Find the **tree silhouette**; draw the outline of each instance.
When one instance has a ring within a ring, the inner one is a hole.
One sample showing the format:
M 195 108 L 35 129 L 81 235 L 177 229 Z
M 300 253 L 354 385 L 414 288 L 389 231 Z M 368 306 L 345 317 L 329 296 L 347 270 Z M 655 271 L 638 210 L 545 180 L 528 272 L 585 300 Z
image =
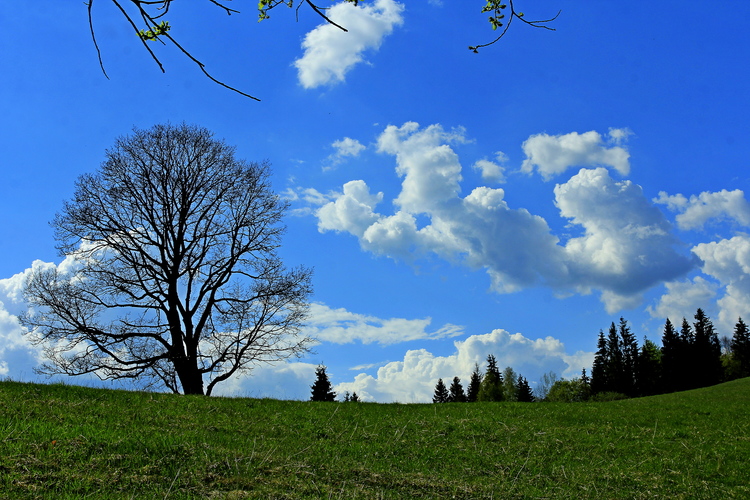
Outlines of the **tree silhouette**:
M 146 385 L 167 387 L 170 391 L 198 394 L 210 394 L 215 385 L 239 373 L 250 371 L 257 364 L 281 360 L 307 352 L 311 339 L 299 335 L 307 310 L 311 271 L 302 267 L 287 271 L 276 253 L 284 228 L 279 224 L 288 205 L 271 191 L 268 164 L 248 163 L 234 158 L 234 148 L 214 138 L 208 130 L 183 124 L 179 126 L 161 125 L 118 139 L 97 172 L 79 177 L 74 195 L 53 221 L 60 252 L 73 263 L 65 268 L 39 268 L 27 280 L 25 295 L 31 307 L 22 320 L 37 343 L 43 344 L 48 362 L 41 366 L 41 373 L 76 375 L 92 373 L 103 379 L 137 379 Z
M 326 367 L 320 364 L 316 369 L 316 379 L 311 388 L 311 401 L 320 401 L 331 402 L 335 401 L 336 394 L 333 390 L 331 383 L 326 372 Z
M 448 390 L 445 385 L 442 378 L 440 378 L 437 383 L 435 389 L 433 397 L 433 403 L 445 403 L 449 401 L 450 396 Z
M 479 364 L 475 364 L 475 368 L 471 375 L 469 384 L 466 393 L 467 398 L 467 402 L 476 402 L 478 397 L 482 379 L 482 375 L 479 368 Z
M 448 402 L 466 402 L 466 396 L 462 385 L 459 377 L 454 377 L 451 385 L 449 389 L 449 393 Z

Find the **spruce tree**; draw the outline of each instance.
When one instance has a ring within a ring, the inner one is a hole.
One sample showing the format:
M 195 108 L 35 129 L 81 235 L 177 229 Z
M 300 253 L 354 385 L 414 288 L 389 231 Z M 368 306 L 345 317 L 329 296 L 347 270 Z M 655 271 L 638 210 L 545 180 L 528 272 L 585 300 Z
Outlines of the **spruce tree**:
M 638 355 L 636 379 L 637 383 L 636 391 L 636 395 L 641 396 L 647 396 L 659 394 L 662 386 L 661 379 L 661 371 L 662 367 L 661 363 L 662 355 L 660 348 L 653 342 L 644 337 L 644 342 Z
M 311 387 L 312 391 L 310 401 L 325 401 L 330 402 L 335 401 L 336 394 L 332 389 L 332 385 L 326 372 L 326 367 L 320 364 L 316 369 L 316 380 Z
M 498 368 L 494 355 L 490 354 L 487 359 L 488 366 L 481 383 L 479 392 L 476 400 L 483 402 L 503 401 L 503 380 Z
M 681 343 L 680 344 L 680 351 L 678 355 L 678 371 L 680 379 L 677 390 L 681 391 L 695 388 L 699 386 L 699 381 L 700 373 L 698 369 L 698 358 L 695 351 L 695 337 L 692 327 L 685 317 L 683 319 L 680 334 Z
M 356 392 L 357 391 L 353 392 L 350 398 L 350 402 L 359 402 L 360 400 Z
M 451 385 L 449 391 L 449 395 L 448 402 L 466 402 L 466 396 L 462 385 L 459 377 L 454 377 Z
M 747 326 L 740 317 L 736 324 L 733 336 L 731 342 L 732 355 L 736 361 L 738 368 L 738 377 L 746 377 L 750 376 L 750 333 Z
M 705 314 L 703 310 L 699 308 L 694 316 L 695 320 L 695 354 L 698 367 L 703 376 L 698 381 L 698 387 L 715 385 L 722 381 L 723 370 L 721 360 L 721 349 L 717 334 L 710 319 Z
M 624 393 L 627 386 L 625 378 L 625 373 L 622 349 L 620 338 L 614 322 L 612 322 L 609 331 L 607 339 L 607 352 L 606 375 L 607 385 L 605 391 L 612 392 Z
M 482 379 L 482 375 L 479 368 L 479 364 L 475 364 L 475 368 L 471 375 L 469 384 L 467 390 L 466 394 L 467 398 L 467 402 L 476 402 L 478 397 L 479 392 Z
M 683 351 L 682 339 L 668 318 L 665 324 L 661 342 L 662 342 L 661 354 L 662 354 L 661 364 L 662 364 L 661 392 L 666 393 L 674 392 L 679 390 L 683 382 L 682 378 L 683 376 L 680 371 L 681 365 L 680 357 Z
M 631 331 L 625 319 L 620 317 L 619 332 L 621 342 L 622 358 L 622 367 L 621 392 L 631 397 L 636 396 L 636 366 L 639 354 L 637 341 L 635 336 Z
M 433 397 L 433 403 L 444 403 L 448 402 L 449 398 L 449 394 L 448 390 L 445 385 L 442 378 L 440 378 L 437 383 L 435 389 Z
M 591 391 L 593 395 L 601 392 L 606 392 L 608 389 L 607 371 L 606 371 L 608 359 L 607 341 L 602 330 L 600 329 L 597 344 L 597 351 L 593 362 L 591 380 Z
M 519 375 L 517 381 L 518 392 L 517 395 L 517 402 L 534 402 L 535 400 L 532 390 L 530 387 L 526 378 Z

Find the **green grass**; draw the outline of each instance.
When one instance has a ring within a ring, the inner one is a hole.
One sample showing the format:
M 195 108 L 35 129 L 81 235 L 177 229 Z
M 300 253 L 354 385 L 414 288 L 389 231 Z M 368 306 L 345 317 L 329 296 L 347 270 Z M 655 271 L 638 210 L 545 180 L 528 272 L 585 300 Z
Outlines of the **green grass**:
M 9 382 L 0 382 L 0 498 L 171 498 L 243 499 L 248 498 L 600 498 L 750 498 L 750 378 L 710 388 L 649 398 L 603 403 L 551 404 L 490 403 L 425 405 L 315 403 L 271 400 L 206 398 Z

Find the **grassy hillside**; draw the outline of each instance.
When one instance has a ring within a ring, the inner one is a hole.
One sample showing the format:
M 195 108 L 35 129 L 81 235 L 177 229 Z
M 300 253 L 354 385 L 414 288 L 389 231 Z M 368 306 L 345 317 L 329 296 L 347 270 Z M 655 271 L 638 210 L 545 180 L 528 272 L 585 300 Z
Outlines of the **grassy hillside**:
M 710 388 L 643 399 L 591 404 L 510 404 L 504 403 L 415 405 L 347 404 L 191 397 L 9 382 L 0 382 L 0 498 L 209 498 L 213 499 L 280 498 L 750 498 L 750 378 Z

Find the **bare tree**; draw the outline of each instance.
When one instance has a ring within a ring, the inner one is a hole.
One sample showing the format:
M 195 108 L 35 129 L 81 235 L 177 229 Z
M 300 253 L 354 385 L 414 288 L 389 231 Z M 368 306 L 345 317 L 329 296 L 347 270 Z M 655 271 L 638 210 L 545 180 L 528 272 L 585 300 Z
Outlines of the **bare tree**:
M 158 125 L 118 139 L 97 172 L 79 177 L 74 195 L 53 221 L 60 252 L 75 264 L 37 271 L 28 278 L 25 291 L 31 309 L 22 319 L 36 342 L 43 343 L 48 360 L 39 371 L 43 373 L 75 375 L 94 373 L 102 379 L 136 379 L 187 394 L 205 394 L 210 395 L 215 385 L 262 362 L 273 362 L 307 352 L 312 339 L 300 334 L 311 289 L 311 270 L 301 267 L 286 271 L 276 253 L 284 227 L 279 224 L 287 207 L 269 188 L 269 164 L 248 163 L 234 158 L 234 148 L 214 138 L 208 130 L 183 124 L 179 126 Z

